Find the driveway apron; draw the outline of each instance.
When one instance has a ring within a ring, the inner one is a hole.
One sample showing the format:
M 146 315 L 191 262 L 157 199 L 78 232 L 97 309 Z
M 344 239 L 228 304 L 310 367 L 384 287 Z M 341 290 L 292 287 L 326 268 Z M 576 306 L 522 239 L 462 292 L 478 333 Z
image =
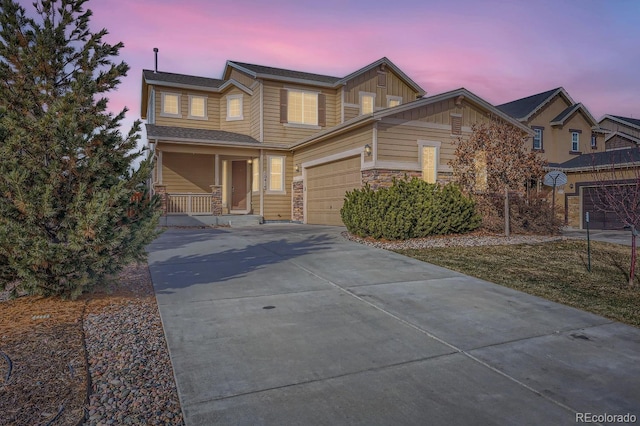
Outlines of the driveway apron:
M 149 263 L 186 425 L 238 424 L 293 424 L 432 425 L 573 424 L 586 415 L 640 415 L 640 330 L 590 314 L 397 254 L 347 241 L 339 235 L 343 228 L 276 224 L 242 229 L 170 229 L 148 246 Z

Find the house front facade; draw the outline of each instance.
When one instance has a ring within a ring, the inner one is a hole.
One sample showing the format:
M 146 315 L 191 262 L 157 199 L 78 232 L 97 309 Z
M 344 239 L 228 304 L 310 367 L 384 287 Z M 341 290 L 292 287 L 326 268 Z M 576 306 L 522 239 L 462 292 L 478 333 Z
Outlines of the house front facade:
M 390 185 L 393 178 L 416 177 L 432 182 L 446 182 L 452 179 L 452 170 L 448 163 L 453 158 L 456 140 L 470 134 L 472 124 L 498 118 L 522 130 L 524 136 L 533 137 L 532 130 L 464 88 L 425 98 L 425 91 L 386 57 L 374 62 L 342 78 L 231 61 L 227 62 L 221 79 L 217 79 L 147 70 L 143 70 L 141 115 L 146 121 L 147 138 L 156 158 L 152 187 L 162 198 L 166 214 L 257 214 L 267 221 L 292 221 L 313 224 L 342 225 L 340 211 L 346 191 L 368 184 L 375 188 Z

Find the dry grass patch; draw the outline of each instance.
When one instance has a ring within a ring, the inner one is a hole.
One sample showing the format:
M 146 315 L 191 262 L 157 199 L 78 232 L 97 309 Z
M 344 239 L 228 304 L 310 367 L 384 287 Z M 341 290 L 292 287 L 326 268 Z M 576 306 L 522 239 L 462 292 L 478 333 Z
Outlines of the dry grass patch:
M 591 312 L 615 320 L 640 327 L 640 281 L 636 275 L 636 288 L 627 287 L 630 256 L 630 247 L 600 242 L 591 242 L 591 273 L 587 269 L 587 242 L 570 240 L 539 244 L 527 244 L 503 246 L 459 247 L 396 250 L 398 253 L 441 266 L 508 287 Z

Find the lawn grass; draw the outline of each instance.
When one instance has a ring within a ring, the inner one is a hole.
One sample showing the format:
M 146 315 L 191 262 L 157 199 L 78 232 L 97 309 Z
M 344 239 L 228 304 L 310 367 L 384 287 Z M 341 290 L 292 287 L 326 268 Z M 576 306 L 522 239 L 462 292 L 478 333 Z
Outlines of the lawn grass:
M 591 273 L 587 269 L 587 245 L 585 241 L 569 240 L 546 243 L 496 246 L 435 248 L 397 250 L 398 253 L 454 270 L 498 284 L 594 313 L 627 324 L 640 327 L 640 281 L 636 273 L 636 287 L 628 288 L 628 274 L 630 259 L 630 247 L 601 242 L 591 242 Z

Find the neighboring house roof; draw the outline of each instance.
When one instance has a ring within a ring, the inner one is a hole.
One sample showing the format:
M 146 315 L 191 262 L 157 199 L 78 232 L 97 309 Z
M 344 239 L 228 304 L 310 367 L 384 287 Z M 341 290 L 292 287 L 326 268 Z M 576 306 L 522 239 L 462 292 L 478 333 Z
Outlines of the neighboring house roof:
M 607 114 L 602 117 L 599 122 L 602 123 L 605 119 L 609 119 L 615 122 L 635 128 L 640 130 L 640 119 L 637 119 L 625 117 L 620 116 L 610 115 Z
M 439 102 L 446 99 L 462 97 L 473 102 L 525 132 L 533 136 L 533 130 L 506 114 L 499 110 L 488 102 L 464 88 L 459 89 L 437 95 L 422 98 L 394 107 L 355 117 L 341 124 L 317 133 L 295 144 L 290 148 L 295 148 L 322 140 L 358 128 L 375 121 L 416 108 Z
M 344 77 L 337 77 L 306 72 L 285 69 L 246 63 L 235 61 L 227 61 L 223 77 L 228 78 L 230 72 L 230 68 L 234 68 L 247 74 L 255 78 L 262 78 L 321 86 L 335 88 L 345 84 L 350 80 L 377 67 L 384 65 L 390 69 L 411 88 L 418 93 L 418 96 L 423 96 L 426 92 L 387 58 L 384 57 Z
M 640 138 L 638 138 L 632 135 L 631 135 L 624 132 L 618 131 L 616 132 L 609 132 L 605 138 L 605 142 L 606 142 L 615 137 L 618 136 L 628 140 L 636 144 L 640 144 Z
M 582 103 L 578 103 L 572 105 L 568 107 L 557 116 L 551 120 L 550 125 L 564 125 L 567 119 L 569 119 L 576 111 L 581 111 L 590 122 L 591 126 L 598 126 L 598 123 Z
M 551 90 L 519 99 L 503 104 L 496 106 L 499 110 L 521 121 L 526 121 L 548 103 L 557 95 L 564 96 L 571 105 L 575 104 L 564 88 L 560 87 Z
M 558 165 L 559 169 L 570 171 L 587 171 L 595 168 L 600 169 L 615 166 L 616 168 L 620 167 L 635 166 L 640 165 L 640 149 L 636 148 L 623 149 L 580 155 L 570 160 Z
M 146 123 L 147 139 L 169 139 L 173 142 L 199 143 L 221 145 L 247 146 L 259 148 L 269 147 L 274 148 L 282 148 L 279 146 L 273 146 L 262 143 L 251 137 L 243 134 L 224 131 L 168 126 L 159 126 Z

